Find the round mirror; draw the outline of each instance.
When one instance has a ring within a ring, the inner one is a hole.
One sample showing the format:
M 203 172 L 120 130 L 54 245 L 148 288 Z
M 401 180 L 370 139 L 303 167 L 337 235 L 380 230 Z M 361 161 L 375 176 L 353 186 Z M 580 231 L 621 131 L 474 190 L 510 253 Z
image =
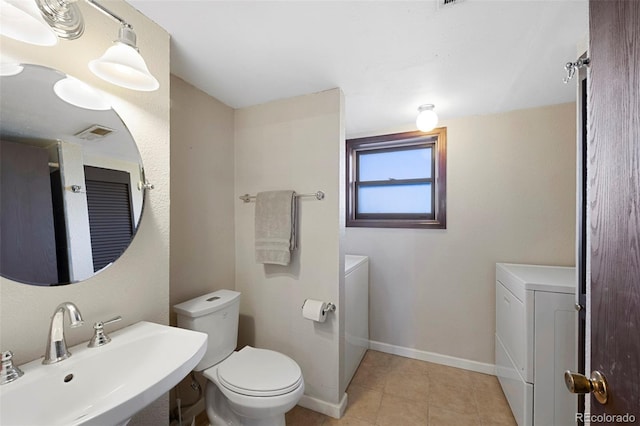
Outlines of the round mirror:
M 56 70 L 41 66 L 12 64 L 0 66 L 0 274 L 9 279 L 28 284 L 47 286 L 75 283 L 91 277 L 116 261 L 129 245 L 139 225 L 144 202 L 145 182 L 141 158 L 132 136 L 119 116 L 109 105 L 101 94 L 89 86 Z

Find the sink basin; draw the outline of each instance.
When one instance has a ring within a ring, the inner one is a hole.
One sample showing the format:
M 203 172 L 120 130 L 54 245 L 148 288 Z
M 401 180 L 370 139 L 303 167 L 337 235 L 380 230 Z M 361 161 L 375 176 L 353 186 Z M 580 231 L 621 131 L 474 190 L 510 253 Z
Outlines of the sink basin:
M 112 342 L 97 348 L 88 348 L 86 342 L 71 348 L 72 357 L 50 366 L 41 364 L 42 358 L 20 366 L 25 375 L 13 382 L 0 386 L 0 424 L 10 426 L 33 425 L 98 425 L 102 426 L 125 425 L 132 416 L 171 389 L 194 368 L 204 355 L 206 349 L 207 335 L 202 333 L 143 321 L 109 334 Z

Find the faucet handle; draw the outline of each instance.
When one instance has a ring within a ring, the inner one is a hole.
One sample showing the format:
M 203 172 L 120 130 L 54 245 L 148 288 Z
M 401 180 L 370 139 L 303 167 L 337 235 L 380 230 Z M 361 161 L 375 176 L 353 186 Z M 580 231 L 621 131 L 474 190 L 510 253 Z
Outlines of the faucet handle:
M 111 339 L 104 331 L 104 326 L 120 321 L 122 319 L 121 315 L 108 320 L 96 322 L 93 327 L 95 332 L 93 336 L 88 345 L 90 348 L 103 346 L 111 341 Z
M 0 385 L 6 384 L 16 380 L 24 374 L 18 367 L 14 366 L 12 359 L 14 354 L 10 351 L 4 351 L 1 355 Z
M 95 329 L 99 327 L 103 327 L 104 325 L 108 325 L 119 321 L 123 319 L 122 318 L 121 316 L 117 316 L 113 318 L 111 318 L 111 319 L 95 323 L 94 325 L 94 329 Z

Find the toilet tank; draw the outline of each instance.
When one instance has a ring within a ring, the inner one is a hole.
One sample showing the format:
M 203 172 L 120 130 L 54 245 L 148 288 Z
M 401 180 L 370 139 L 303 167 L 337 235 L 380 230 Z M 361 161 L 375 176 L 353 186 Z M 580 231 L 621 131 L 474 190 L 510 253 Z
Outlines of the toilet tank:
M 232 290 L 219 290 L 173 306 L 177 316 L 178 327 L 206 333 L 208 337 L 207 351 L 202 359 L 193 370 L 202 371 L 222 361 L 236 349 L 238 332 L 240 293 Z

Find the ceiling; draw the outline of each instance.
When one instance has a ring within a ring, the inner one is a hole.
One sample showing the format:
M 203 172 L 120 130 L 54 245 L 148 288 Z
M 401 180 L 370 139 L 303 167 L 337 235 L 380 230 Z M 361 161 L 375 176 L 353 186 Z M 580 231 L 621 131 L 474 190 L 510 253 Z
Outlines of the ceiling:
M 562 84 L 564 63 L 577 58 L 578 48 L 587 39 L 588 5 L 587 0 L 461 0 L 450 6 L 439 6 L 435 0 L 408 1 L 240 1 L 127 0 L 136 8 L 171 33 L 171 69 L 173 73 L 233 108 L 240 108 L 289 97 L 340 87 L 345 95 L 345 116 L 348 136 L 411 126 L 420 104 L 433 103 L 441 118 L 486 114 L 573 101 L 575 97 L 575 86 Z
M 140 156 L 132 136 L 124 123 L 114 110 L 99 111 L 76 107 L 60 99 L 53 90 L 54 84 L 65 77 L 63 73 L 46 67 L 35 65 L 25 65 L 23 71 L 16 75 L 0 77 L 0 109 L 2 116 L 0 123 L 0 135 L 3 139 L 40 147 L 48 147 L 61 141 L 82 146 L 83 154 L 87 156 L 99 157 L 136 163 L 140 163 Z M 74 136 L 93 125 L 98 125 L 113 129 L 112 133 L 102 139 L 88 141 Z

